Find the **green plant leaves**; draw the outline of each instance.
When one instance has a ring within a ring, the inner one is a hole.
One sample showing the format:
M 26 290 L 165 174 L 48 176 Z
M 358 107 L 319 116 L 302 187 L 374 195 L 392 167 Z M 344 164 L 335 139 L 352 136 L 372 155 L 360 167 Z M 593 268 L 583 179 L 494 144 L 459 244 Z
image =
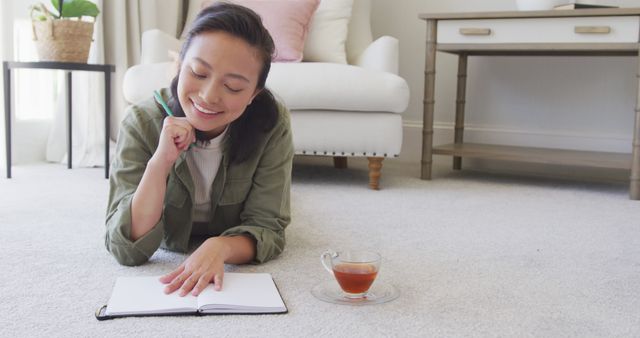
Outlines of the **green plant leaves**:
M 60 5 L 58 0 L 51 0 L 53 7 L 56 11 L 57 9 L 58 15 L 57 17 L 60 18 L 60 15 L 59 15 L 61 11 L 60 9 Z
M 95 18 L 100 12 L 97 6 L 92 2 L 88 0 L 62 0 L 62 8 L 61 12 L 58 17 L 63 17 L 68 18 L 75 17 L 90 16 Z M 59 0 L 50 0 L 54 8 L 59 9 L 60 5 Z
M 33 5 L 29 7 L 31 19 L 35 21 L 47 21 L 45 20 L 50 19 L 52 20 L 57 18 L 57 16 L 53 13 L 47 9 L 47 7 L 42 3 L 38 3 L 40 4 Z

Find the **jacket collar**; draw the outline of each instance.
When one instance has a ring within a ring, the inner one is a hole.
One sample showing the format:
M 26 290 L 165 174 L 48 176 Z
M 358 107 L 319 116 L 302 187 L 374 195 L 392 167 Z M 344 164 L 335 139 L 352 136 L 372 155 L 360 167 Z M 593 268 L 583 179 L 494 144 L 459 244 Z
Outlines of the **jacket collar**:
M 192 201 L 195 196 L 195 188 L 194 184 L 186 159 L 186 152 L 182 152 L 174 164 L 174 170 L 178 178 L 181 182 L 187 189 Z

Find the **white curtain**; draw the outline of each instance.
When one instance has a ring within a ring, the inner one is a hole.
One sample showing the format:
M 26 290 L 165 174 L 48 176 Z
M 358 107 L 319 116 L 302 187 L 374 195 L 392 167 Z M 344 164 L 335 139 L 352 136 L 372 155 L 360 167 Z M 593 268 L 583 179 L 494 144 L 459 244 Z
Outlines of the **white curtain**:
M 94 41 L 91 47 L 89 63 L 107 63 L 116 65 L 116 72 L 112 74 L 111 109 L 111 139 L 115 140 L 119 123 L 124 116 L 123 112 L 126 106 L 122 93 L 122 79 L 127 68 L 138 63 L 140 54 L 140 38 L 143 32 L 149 29 L 158 28 L 170 34 L 177 36 L 181 29 L 184 18 L 183 11 L 185 0 L 91 0 L 97 4 L 101 11 L 94 29 Z M 72 99 L 72 158 L 74 167 L 91 167 L 104 165 L 104 81 L 102 73 L 86 72 L 74 72 L 72 76 L 73 92 Z M 47 146 L 46 158 L 49 162 L 67 162 L 66 145 L 66 110 L 65 87 L 61 86 L 56 115 Z M 113 142 L 110 147 L 111 153 L 115 148 Z
M 104 78 L 102 73 L 88 72 L 72 72 L 72 163 L 74 167 L 92 167 L 104 165 L 104 135 L 105 131 L 104 124 Z M 67 162 L 67 150 L 66 139 L 67 127 L 66 86 L 59 86 L 58 103 L 53 124 L 50 132 L 46 150 L 46 160 L 54 162 Z M 94 27 L 94 40 L 91 47 L 88 63 L 104 64 L 104 46 L 103 21 L 99 16 Z M 93 0 L 101 9 L 103 0 Z M 66 79 L 62 73 L 59 83 L 65 83 Z
M 1 113 L 0 124 L 0 154 L 2 157 L 0 160 L 0 177 L 4 177 L 6 168 L 5 153 L 5 127 L 4 123 L 5 119 L 4 112 L 4 100 L 9 98 L 4 98 L 4 73 L 0 77 L 0 100 L 0 109 Z M 5 26 L 9 20 L 7 13 L 8 11 L 8 3 L 4 1 L 0 1 L 0 59 L 4 60 L 8 60 L 7 55 L 8 54 L 4 47 L 7 42 L 5 40 L 5 36 L 7 28 Z

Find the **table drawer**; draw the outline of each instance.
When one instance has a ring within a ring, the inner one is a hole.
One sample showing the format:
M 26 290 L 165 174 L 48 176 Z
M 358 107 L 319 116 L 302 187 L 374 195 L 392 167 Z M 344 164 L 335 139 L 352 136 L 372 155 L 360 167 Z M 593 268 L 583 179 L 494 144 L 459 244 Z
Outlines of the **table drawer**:
M 640 20 L 639 16 L 620 16 L 616 17 L 580 17 L 508 19 L 438 20 L 437 32 L 437 42 L 443 44 L 478 44 L 527 43 L 635 43 L 639 42 Z

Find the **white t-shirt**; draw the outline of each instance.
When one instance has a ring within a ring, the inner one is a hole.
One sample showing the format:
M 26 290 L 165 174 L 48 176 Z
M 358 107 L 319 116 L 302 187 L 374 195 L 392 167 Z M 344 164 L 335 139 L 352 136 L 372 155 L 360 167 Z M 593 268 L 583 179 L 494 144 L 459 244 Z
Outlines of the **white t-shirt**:
M 218 136 L 208 141 L 197 141 L 195 145 L 187 152 L 186 159 L 193 181 L 195 188 L 194 213 L 193 222 L 208 222 L 211 218 L 211 189 L 222 159 L 222 142 L 228 129 L 228 127 Z

